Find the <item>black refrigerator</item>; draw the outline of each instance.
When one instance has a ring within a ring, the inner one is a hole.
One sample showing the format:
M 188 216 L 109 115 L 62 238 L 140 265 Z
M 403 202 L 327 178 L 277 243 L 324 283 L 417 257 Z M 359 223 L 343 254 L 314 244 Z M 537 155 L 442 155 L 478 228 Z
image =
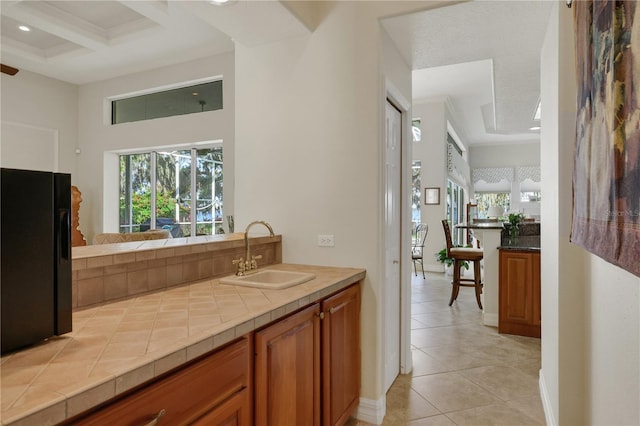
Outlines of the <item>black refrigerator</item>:
M 71 255 L 71 174 L 1 168 L 0 180 L 0 211 L 1 267 L 0 272 L 1 304 L 1 350 L 3 354 L 41 341 L 55 335 L 60 335 L 71 331 L 72 324 Z

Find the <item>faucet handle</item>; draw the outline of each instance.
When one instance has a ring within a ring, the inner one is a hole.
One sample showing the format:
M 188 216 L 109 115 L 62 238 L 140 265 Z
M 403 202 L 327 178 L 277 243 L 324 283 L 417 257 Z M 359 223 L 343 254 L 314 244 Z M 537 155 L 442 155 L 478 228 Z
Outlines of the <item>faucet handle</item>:
M 250 270 L 251 269 L 258 269 L 257 260 L 262 259 L 262 255 L 258 255 L 254 256 L 251 256 Z
M 236 265 L 237 267 L 236 274 L 237 276 L 241 276 L 245 274 L 246 266 L 247 266 L 245 261 L 244 258 L 240 257 L 240 258 L 232 260 L 232 264 Z

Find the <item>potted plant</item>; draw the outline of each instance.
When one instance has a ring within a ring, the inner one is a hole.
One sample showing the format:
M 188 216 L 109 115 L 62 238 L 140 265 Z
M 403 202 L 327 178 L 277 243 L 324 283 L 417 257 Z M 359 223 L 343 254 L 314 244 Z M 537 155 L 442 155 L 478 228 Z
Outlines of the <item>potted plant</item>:
M 510 225 L 509 228 L 509 235 L 512 240 L 517 238 L 519 234 L 519 225 L 523 220 L 525 216 L 521 213 L 510 213 L 508 216 L 508 221 Z
M 452 275 L 452 267 L 454 263 L 454 259 L 447 257 L 447 249 L 443 247 L 439 252 L 435 253 L 436 259 L 439 263 L 445 264 L 445 271 L 447 275 Z M 467 270 L 469 270 L 469 262 L 464 260 L 461 264 L 461 268 L 463 267 Z M 461 247 L 460 245 L 456 247 Z

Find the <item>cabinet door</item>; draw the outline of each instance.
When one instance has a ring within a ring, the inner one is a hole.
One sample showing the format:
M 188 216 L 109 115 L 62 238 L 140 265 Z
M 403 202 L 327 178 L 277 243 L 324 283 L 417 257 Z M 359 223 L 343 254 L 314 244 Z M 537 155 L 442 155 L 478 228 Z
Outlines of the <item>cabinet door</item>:
M 255 333 L 255 425 L 285 426 L 320 425 L 320 333 L 319 304 L 315 304 Z
M 540 311 L 539 261 L 534 272 L 534 253 L 505 250 L 501 250 L 499 260 L 500 264 L 499 281 L 499 332 L 534 337 L 540 337 L 540 327 L 539 323 Z M 537 279 L 538 285 L 534 284 Z
M 541 260 L 540 253 L 534 253 L 532 258 L 533 262 L 533 277 L 532 281 L 533 287 L 533 313 L 532 322 L 534 326 L 541 327 Z
M 360 376 L 360 292 L 359 285 L 355 285 L 321 302 L 321 309 L 324 314 L 322 322 L 322 365 L 323 369 L 322 380 L 323 398 L 322 421 L 323 425 L 341 425 L 346 422 L 359 402 Z

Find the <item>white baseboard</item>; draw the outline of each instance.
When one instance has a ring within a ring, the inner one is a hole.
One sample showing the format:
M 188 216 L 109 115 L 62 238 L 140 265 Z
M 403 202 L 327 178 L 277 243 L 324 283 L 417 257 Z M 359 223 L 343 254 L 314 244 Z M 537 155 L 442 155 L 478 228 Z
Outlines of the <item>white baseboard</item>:
M 379 400 L 373 400 L 361 397 L 359 400 L 359 404 L 355 413 L 355 418 L 361 421 L 378 425 L 382 424 L 386 411 L 386 395 L 383 395 Z
M 551 403 L 544 378 L 542 368 L 539 373 L 539 387 L 542 404 L 545 415 L 546 423 L 549 426 L 556 426 L 557 424 L 551 405 Z
M 498 314 L 493 314 L 483 313 L 483 321 L 484 325 L 496 327 L 498 327 Z

